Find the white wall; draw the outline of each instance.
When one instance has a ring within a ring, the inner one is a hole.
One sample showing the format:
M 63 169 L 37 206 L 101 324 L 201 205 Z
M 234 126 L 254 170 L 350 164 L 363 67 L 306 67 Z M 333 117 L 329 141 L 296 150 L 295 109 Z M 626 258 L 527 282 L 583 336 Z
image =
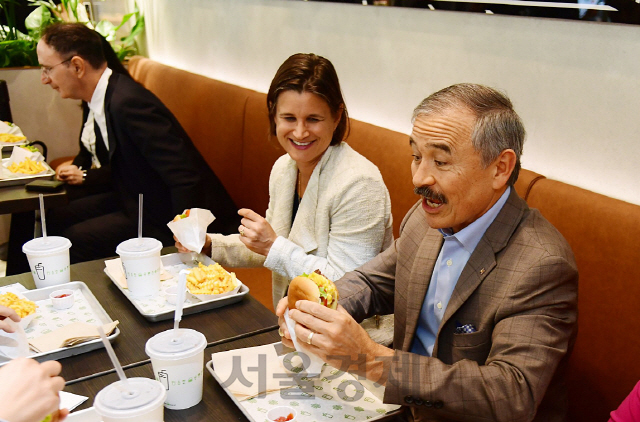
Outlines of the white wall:
M 146 16 L 148 51 L 151 58 L 176 67 L 265 92 L 276 69 L 290 55 L 297 52 L 313 52 L 329 58 L 337 69 L 350 113 L 352 117 L 409 134 L 411 110 L 428 94 L 456 82 L 479 82 L 507 91 L 529 130 L 522 166 L 553 178 L 640 205 L 639 174 L 635 167 L 640 157 L 640 118 L 640 27 L 452 12 L 437 12 L 420 9 L 369 7 L 346 4 L 271 0 L 138 0 Z
M 82 117 L 82 111 L 78 100 L 63 100 L 58 93 L 49 86 L 42 85 L 40 81 L 41 72 L 39 68 L 34 69 L 0 69 L 0 78 L 7 81 L 13 120 L 21 129 L 28 140 L 40 140 L 48 146 L 48 161 L 60 157 L 77 155 L 79 149 L 78 142 Z

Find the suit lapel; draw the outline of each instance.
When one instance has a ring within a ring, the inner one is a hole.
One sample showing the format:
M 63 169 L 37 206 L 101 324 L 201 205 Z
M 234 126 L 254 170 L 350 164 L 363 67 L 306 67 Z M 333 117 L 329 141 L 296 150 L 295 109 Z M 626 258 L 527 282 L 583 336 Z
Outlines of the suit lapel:
M 286 238 L 290 237 L 294 192 L 296 184 L 297 171 L 297 167 L 295 163 L 292 159 L 288 158 L 287 166 L 286 166 L 282 177 L 278 179 L 278 183 L 275 187 L 275 193 L 274 197 L 270 199 L 270 203 L 275 206 L 272 213 L 272 220 L 270 223 L 277 234 Z
M 527 205 L 517 194 L 513 187 L 507 201 L 476 247 L 463 270 L 455 287 L 445 312 L 440 328 L 452 317 L 481 283 L 490 273 L 496 264 L 496 254 L 505 247 L 528 209 Z M 434 355 L 438 349 L 434 348 Z
M 423 236 L 422 233 L 417 233 L 422 239 L 415 255 L 408 287 L 410 294 L 407 294 L 406 319 L 406 324 L 405 335 L 402 347 L 402 350 L 408 351 L 411 346 L 411 342 L 414 338 L 422 306 L 429 286 L 432 273 L 443 243 L 443 236 L 436 230 L 430 229 L 426 223 L 426 219 L 423 218 L 426 235 Z
M 109 147 L 109 161 L 110 163 L 112 158 L 116 149 L 116 136 L 114 128 L 110 111 L 111 100 L 117 85 L 120 76 L 115 72 L 110 76 L 105 95 L 104 105 L 104 109 L 106 122 Z
M 328 162 L 332 154 L 336 153 L 336 147 L 330 146 L 314 169 L 305 191 L 297 212 L 300 218 L 296 218 L 291 228 L 289 239 L 303 248 L 307 254 L 317 249 L 318 245 L 316 240 L 315 231 L 316 226 L 315 222 L 320 192 L 320 176 Z

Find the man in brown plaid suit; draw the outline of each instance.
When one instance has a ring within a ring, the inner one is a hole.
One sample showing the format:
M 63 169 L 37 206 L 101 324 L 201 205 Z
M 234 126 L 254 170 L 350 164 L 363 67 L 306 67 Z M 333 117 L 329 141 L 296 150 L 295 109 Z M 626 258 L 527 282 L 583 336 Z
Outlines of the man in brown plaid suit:
M 341 307 L 336 311 L 302 300 L 290 314 L 296 322 L 296 336 L 309 344 L 306 348 L 334 366 L 349 370 L 386 386 L 384 402 L 406 405 L 408 418 L 423 421 L 564 421 L 568 405 L 563 372 L 577 332 L 577 307 L 578 273 L 571 249 L 559 232 L 535 209 L 529 209 L 513 188 L 520 166 L 524 129 L 508 98 L 497 91 L 481 85 L 461 84 L 443 89 L 424 100 L 414 112 L 411 138 L 413 183 L 421 199 L 405 216 L 397 242 L 371 261 L 337 281 Z M 394 351 L 373 342 L 356 322 L 372 315 L 395 312 Z M 290 344 L 290 337 L 281 318 L 285 343 Z M 281 301 L 276 312 L 282 316 L 287 300 Z

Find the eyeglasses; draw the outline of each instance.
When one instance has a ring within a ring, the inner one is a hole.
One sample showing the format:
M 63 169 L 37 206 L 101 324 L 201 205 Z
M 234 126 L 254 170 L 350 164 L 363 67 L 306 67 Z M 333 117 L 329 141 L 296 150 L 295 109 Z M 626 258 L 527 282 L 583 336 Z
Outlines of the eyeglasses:
M 52 66 L 40 66 L 41 70 L 43 76 L 48 77 L 49 77 L 51 70 L 56 67 L 67 62 L 71 61 L 72 57 Z

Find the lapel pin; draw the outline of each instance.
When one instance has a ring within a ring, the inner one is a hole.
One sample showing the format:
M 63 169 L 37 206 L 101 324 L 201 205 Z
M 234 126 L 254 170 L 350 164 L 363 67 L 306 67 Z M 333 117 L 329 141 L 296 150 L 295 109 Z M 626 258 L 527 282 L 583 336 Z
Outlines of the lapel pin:
M 483 275 L 485 271 L 485 270 L 483 267 L 480 271 L 480 274 Z

